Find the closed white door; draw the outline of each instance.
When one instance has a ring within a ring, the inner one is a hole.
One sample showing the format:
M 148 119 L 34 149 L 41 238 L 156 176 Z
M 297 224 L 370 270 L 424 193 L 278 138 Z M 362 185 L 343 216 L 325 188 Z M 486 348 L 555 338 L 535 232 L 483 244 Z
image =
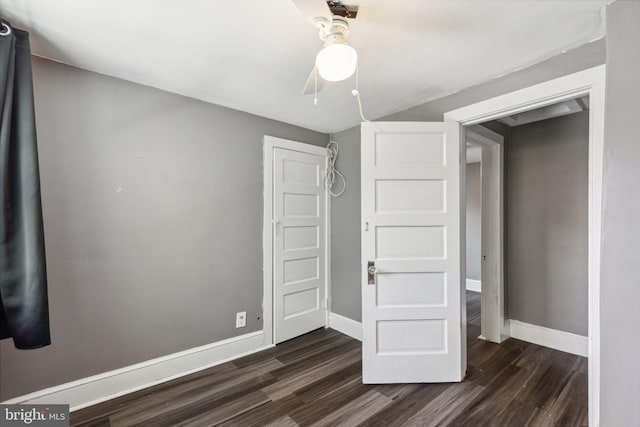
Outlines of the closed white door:
M 381 122 L 377 124 L 363 123 L 361 146 L 362 227 L 363 383 L 444 382 L 462 381 L 466 366 L 464 320 L 461 269 L 464 264 L 460 241 L 462 231 L 460 166 L 461 146 L 458 123 Z
M 326 159 L 323 148 L 308 146 L 305 152 L 282 148 L 274 148 L 273 157 L 273 213 L 272 229 L 273 235 L 274 330 L 276 343 L 290 339 L 326 325 L 326 297 L 325 293 L 326 273 L 325 269 L 326 257 L 325 239 L 326 215 L 326 192 L 323 185 L 323 176 Z M 302 149 L 305 145 L 297 144 Z

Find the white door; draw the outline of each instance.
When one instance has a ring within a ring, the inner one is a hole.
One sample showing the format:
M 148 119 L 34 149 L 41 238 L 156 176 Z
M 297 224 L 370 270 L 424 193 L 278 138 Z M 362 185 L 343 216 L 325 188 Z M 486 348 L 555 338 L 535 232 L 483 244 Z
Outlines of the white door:
M 461 275 L 464 261 L 460 242 L 464 232 L 464 217 L 461 213 L 461 182 L 460 176 L 461 146 L 458 123 L 377 122 L 363 123 L 361 144 L 362 192 L 362 219 L 363 383 L 442 382 L 462 381 L 466 368 L 464 312 Z
M 326 325 L 325 267 L 326 259 L 325 242 L 326 212 L 326 192 L 323 186 L 323 176 L 326 158 L 322 148 L 289 142 L 285 145 L 302 148 L 307 152 L 275 147 L 273 154 L 273 219 L 272 223 L 273 241 L 274 318 L 276 343 L 290 339 Z

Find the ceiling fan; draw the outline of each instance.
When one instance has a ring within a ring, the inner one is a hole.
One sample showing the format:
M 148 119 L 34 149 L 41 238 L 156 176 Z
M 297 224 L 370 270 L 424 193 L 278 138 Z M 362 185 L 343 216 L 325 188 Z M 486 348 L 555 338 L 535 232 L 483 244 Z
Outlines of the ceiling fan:
M 309 94 L 320 91 L 326 81 L 340 81 L 349 78 L 356 70 L 358 56 L 354 48 L 347 44 L 347 37 L 349 33 L 349 26 L 348 19 L 356 19 L 358 7 L 345 5 L 341 1 L 323 0 L 293 0 L 303 16 L 319 30 L 319 36 L 323 43 L 323 47 L 317 55 L 314 66 L 304 87 L 303 94 Z

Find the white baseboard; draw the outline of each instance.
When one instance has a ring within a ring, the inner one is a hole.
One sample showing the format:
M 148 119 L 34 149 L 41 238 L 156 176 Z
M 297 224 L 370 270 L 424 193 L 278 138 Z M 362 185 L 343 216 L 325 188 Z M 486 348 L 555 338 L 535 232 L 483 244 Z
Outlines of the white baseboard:
M 509 336 L 518 339 L 547 347 L 585 357 L 588 357 L 588 337 L 535 325 L 515 320 L 508 320 L 505 328 Z
M 502 340 L 503 341 L 511 337 L 510 328 L 510 320 L 506 319 L 505 319 L 501 334 Z
M 477 292 L 481 292 L 481 281 L 472 279 L 466 279 L 466 289 L 469 290 Z
M 6 404 L 51 404 L 55 403 L 69 404 L 72 411 L 121 396 L 135 391 L 196 372 L 273 346 L 264 344 L 264 332 L 261 330 L 161 357 L 60 385 L 38 391 L 2 402 Z
M 329 316 L 330 327 L 355 339 L 362 341 L 362 325 L 361 323 L 338 314 L 331 312 Z

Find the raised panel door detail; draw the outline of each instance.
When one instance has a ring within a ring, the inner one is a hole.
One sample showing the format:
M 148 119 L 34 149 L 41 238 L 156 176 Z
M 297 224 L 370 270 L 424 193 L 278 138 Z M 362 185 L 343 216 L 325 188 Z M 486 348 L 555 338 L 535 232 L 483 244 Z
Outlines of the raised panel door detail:
M 426 273 L 379 273 L 376 278 L 376 301 L 378 308 L 391 307 L 446 306 L 446 273 L 442 272 L 428 272 Z
M 306 217 L 311 216 L 315 217 L 319 216 L 319 196 L 314 194 L 307 194 L 285 193 L 283 195 L 283 214 L 285 217 L 298 216 Z
M 289 226 L 284 228 L 284 235 L 283 240 L 284 250 L 288 251 L 304 249 L 315 249 L 319 248 L 319 226 Z
M 294 283 L 298 283 L 306 280 L 317 279 L 319 276 L 319 263 L 318 257 L 307 258 L 288 260 L 284 261 L 284 286 Z
M 445 244 L 445 233 L 446 227 L 442 226 L 379 226 L 375 228 L 376 236 L 376 259 L 441 259 L 445 258 L 446 251 Z
M 320 309 L 319 292 L 318 288 L 314 288 L 310 289 L 304 290 L 284 295 L 284 303 L 283 307 L 284 311 L 284 319 L 288 319 L 297 316 L 316 310 Z
M 283 182 L 286 184 L 303 184 L 319 186 L 319 165 L 316 163 L 309 163 L 301 161 L 289 159 L 283 159 Z
M 446 320 L 442 319 L 421 319 L 419 320 L 382 320 L 377 322 L 377 335 L 378 345 L 377 354 L 382 355 L 389 354 L 398 355 L 423 354 L 446 353 Z
M 375 184 L 375 209 L 376 213 L 442 213 L 446 211 L 445 194 L 445 184 L 443 180 L 377 180 Z
M 446 149 L 444 135 L 441 133 L 386 133 L 376 135 L 375 148 L 375 166 L 406 164 L 441 165 L 445 165 Z

